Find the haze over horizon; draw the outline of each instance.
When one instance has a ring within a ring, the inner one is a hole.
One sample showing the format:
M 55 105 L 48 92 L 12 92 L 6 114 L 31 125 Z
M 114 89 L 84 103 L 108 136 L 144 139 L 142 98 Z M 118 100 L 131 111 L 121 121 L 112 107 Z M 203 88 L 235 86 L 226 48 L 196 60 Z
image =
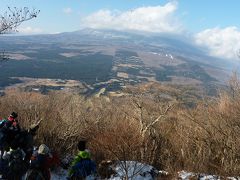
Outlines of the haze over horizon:
M 7 7 L 32 7 L 41 10 L 38 18 L 31 21 L 25 22 L 18 28 L 19 35 L 26 34 L 50 34 L 74 31 L 85 28 L 104 29 L 109 29 L 125 31 L 139 31 L 176 34 L 182 36 L 186 36 L 191 41 L 198 45 L 208 49 L 209 55 L 223 58 L 237 60 L 240 47 L 240 36 L 238 8 L 240 4 L 240 1 L 236 0 L 226 1 L 228 0 L 210 0 L 212 1 L 204 0 L 199 1 L 177 0 L 173 1 L 161 0 L 123 0 L 119 2 L 104 0 L 100 2 L 96 0 L 82 1 L 84 0 L 74 0 L 66 1 L 60 0 L 56 1 L 36 0 L 31 1 L 23 0 L 22 1 L 14 0 L 10 1 L 6 0 L 1 0 L 1 4 L 0 14 L 7 10 Z

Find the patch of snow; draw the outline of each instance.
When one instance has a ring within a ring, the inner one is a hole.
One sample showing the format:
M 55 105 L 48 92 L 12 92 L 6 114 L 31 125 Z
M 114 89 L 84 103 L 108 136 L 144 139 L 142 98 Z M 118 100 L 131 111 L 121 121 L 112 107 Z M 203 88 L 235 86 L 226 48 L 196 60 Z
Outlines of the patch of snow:
M 153 180 L 154 178 L 154 174 L 156 175 L 158 172 L 155 168 L 149 165 L 144 164 L 134 161 L 119 161 L 115 166 L 115 170 L 117 174 L 113 177 L 109 179 L 112 180 L 121 180 L 125 177 L 128 177 L 129 179 L 136 180 Z
M 158 175 L 162 175 L 167 176 L 169 172 L 163 171 L 159 171 L 152 166 L 134 161 L 119 161 L 112 165 L 112 167 L 116 172 L 117 173 L 107 180 L 120 180 L 124 179 L 128 176 L 129 179 L 134 180 L 152 180 L 156 179 Z M 220 178 L 219 176 L 213 175 L 202 174 L 184 171 L 180 171 L 179 173 L 178 171 L 178 179 L 181 180 L 189 180 L 192 178 L 196 178 L 199 180 L 217 180 L 224 179 L 226 178 Z M 68 170 L 67 170 L 60 168 L 53 171 L 52 171 L 51 175 L 51 179 L 54 180 L 60 180 L 67 179 L 67 176 Z M 101 179 L 93 176 L 89 176 L 85 179 L 88 180 Z M 225 179 L 231 180 L 240 180 L 240 177 L 228 177 L 228 178 Z M 67 157 L 66 159 L 68 162 L 71 158 Z
M 192 177 L 196 175 L 195 174 L 191 172 L 182 171 L 178 172 L 179 179 L 180 177 L 181 179 L 182 180 L 187 180 Z
M 220 180 L 220 177 L 219 177 L 215 175 L 200 175 L 199 178 L 199 180 Z
M 60 169 L 58 169 L 54 171 L 51 173 L 51 180 L 66 180 L 68 176 L 68 170 Z M 96 178 L 97 177 L 91 176 L 87 176 L 85 180 L 95 180 Z
M 166 57 L 168 57 L 173 60 L 173 56 L 170 54 L 165 54 Z
M 51 173 L 51 180 L 58 180 L 67 179 L 67 175 L 68 171 L 63 169 L 58 169 L 54 171 Z
M 33 91 L 39 91 L 41 89 L 37 88 L 32 88 Z
M 214 175 L 198 174 L 190 172 L 182 171 L 178 173 L 179 178 L 181 178 L 181 180 L 188 180 L 193 177 L 197 177 L 198 179 L 199 180 L 220 180 L 220 178 L 218 176 Z

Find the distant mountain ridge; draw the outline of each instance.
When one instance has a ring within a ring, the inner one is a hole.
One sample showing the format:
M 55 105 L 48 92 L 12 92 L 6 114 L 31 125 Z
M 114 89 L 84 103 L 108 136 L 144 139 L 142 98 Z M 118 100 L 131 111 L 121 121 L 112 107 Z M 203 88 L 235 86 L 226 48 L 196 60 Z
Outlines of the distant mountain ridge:
M 6 83 L 5 84 L 13 83 L 11 77 L 24 77 L 37 78 L 68 79 L 77 80 L 91 85 L 96 89 L 103 87 L 110 90 L 116 90 L 128 84 L 136 84 L 144 82 L 153 81 L 178 83 L 180 82 L 189 83 L 193 82 L 206 84 L 205 86 L 212 82 L 222 82 L 226 81 L 227 75 L 233 68 L 234 64 L 224 60 L 206 55 L 205 51 L 195 45 L 186 38 L 177 35 L 137 32 L 127 32 L 112 30 L 83 29 L 78 31 L 54 34 L 23 36 L 4 36 L 0 37 L 0 49 L 4 49 L 11 54 L 12 60 L 3 64 L 0 68 L 0 74 Z
M 164 49 L 166 51 L 173 51 L 180 54 L 184 54 L 188 53 L 195 56 L 199 56 L 203 58 L 202 60 L 209 59 L 206 61 L 214 61 L 214 63 L 220 62 L 224 64 L 225 68 L 232 67 L 232 62 L 227 61 L 225 64 L 223 59 L 208 56 L 204 50 L 188 41 L 192 40 L 179 35 L 168 34 L 164 33 L 157 33 L 135 32 L 128 32 L 113 30 L 100 30 L 87 28 L 72 32 L 67 32 L 56 34 L 33 35 L 27 36 L 15 36 L 7 37 L 9 36 L 0 37 L 0 39 L 7 41 L 11 40 L 14 41 L 36 42 L 43 43 L 93 43 L 114 44 L 118 45 L 118 44 L 122 45 L 132 43 L 136 45 L 147 46 L 153 46 Z

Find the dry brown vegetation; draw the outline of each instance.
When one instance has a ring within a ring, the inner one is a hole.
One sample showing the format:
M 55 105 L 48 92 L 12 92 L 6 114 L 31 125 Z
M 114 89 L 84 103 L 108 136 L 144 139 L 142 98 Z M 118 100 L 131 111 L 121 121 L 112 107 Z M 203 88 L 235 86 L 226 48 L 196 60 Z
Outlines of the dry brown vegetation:
M 140 93 L 124 97 L 111 97 L 107 98 L 103 97 L 86 99 L 82 96 L 56 92 L 45 95 L 15 91 L 8 91 L 6 95 L 0 98 L 0 112 L 1 116 L 6 117 L 11 111 L 15 111 L 19 113 L 19 120 L 21 125 L 26 128 L 37 121 L 42 120 L 36 139 L 36 144 L 45 143 L 57 151 L 63 156 L 76 151 L 76 144 L 78 140 L 83 138 L 89 140 L 89 147 L 97 163 L 103 160 L 136 160 L 146 163 L 151 164 L 157 168 L 166 170 L 170 172 L 175 172 L 183 169 L 198 172 L 212 173 L 222 175 L 239 175 L 240 169 L 240 122 L 239 118 L 240 112 L 240 83 L 235 75 L 230 82 L 230 91 L 220 93 L 218 98 L 198 102 L 195 108 L 185 108 L 175 99 L 163 100 L 157 96 L 149 94 Z

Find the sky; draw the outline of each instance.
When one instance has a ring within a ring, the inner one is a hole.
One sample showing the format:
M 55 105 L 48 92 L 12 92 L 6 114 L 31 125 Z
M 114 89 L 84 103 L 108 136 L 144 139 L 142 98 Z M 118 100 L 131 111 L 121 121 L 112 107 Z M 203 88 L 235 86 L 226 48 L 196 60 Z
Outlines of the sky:
M 38 9 L 41 11 L 37 18 L 23 23 L 18 29 L 19 34 L 32 34 L 55 33 L 75 31 L 86 27 L 99 29 L 134 30 L 150 32 L 176 34 L 185 36 L 189 36 L 189 39 L 198 45 L 208 49 L 210 55 L 230 59 L 238 59 L 240 44 L 240 15 L 239 10 L 240 4 L 240 0 L 30 0 L 0 0 L 0 14 L 7 10 L 7 7 L 26 7 Z

